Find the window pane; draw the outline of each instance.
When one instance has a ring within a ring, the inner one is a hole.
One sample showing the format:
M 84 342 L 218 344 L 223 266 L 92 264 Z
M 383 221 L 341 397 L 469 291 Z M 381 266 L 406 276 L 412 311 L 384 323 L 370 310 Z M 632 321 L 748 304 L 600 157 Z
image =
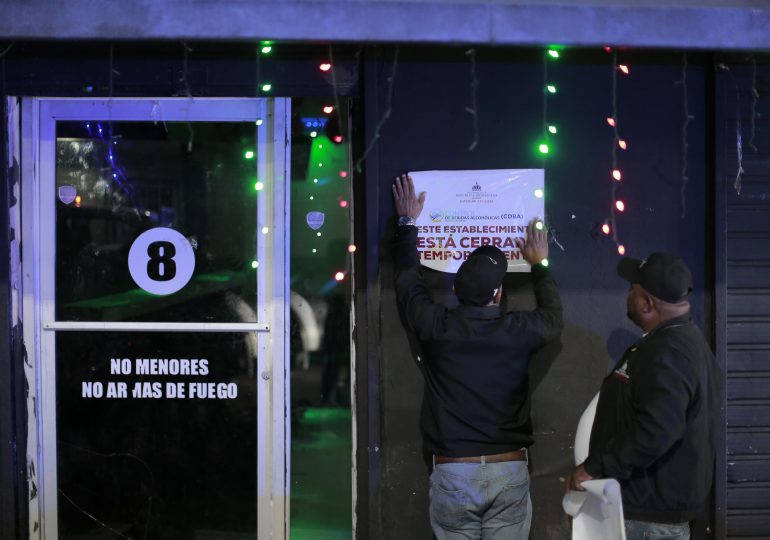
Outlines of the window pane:
M 256 322 L 256 199 L 259 195 L 256 174 L 256 127 L 253 123 L 183 122 L 119 122 L 73 121 L 57 123 L 56 166 L 56 315 L 58 320 L 121 321 Z
M 350 205 L 349 144 L 339 126 L 348 125 L 344 113 L 341 123 L 331 101 L 317 99 L 293 100 L 291 208 L 291 399 L 292 435 L 291 458 L 291 538 L 295 540 L 352 539 L 352 497 L 350 380 L 350 234 L 349 217 Z M 344 110 L 346 100 L 339 103 Z
M 109 538 L 202 539 L 256 537 L 257 480 L 256 344 L 255 334 L 208 333 L 204 334 L 59 332 L 56 338 L 57 433 L 59 538 L 80 540 Z

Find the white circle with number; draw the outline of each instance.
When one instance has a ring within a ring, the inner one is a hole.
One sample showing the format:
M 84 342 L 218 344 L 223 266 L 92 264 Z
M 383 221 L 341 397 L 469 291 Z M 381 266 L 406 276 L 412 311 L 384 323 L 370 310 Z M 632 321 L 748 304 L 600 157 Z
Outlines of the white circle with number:
M 137 237 L 131 246 L 128 257 L 129 270 L 132 277 L 140 288 L 152 294 L 159 295 L 168 295 L 177 292 L 187 284 L 193 275 L 195 264 L 195 258 L 193 250 L 188 239 L 175 230 L 165 227 L 158 227 L 146 231 Z

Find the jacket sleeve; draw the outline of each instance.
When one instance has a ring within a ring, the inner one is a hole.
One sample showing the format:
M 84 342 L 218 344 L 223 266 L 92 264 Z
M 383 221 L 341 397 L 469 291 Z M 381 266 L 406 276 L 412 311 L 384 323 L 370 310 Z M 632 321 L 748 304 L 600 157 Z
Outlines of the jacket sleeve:
M 686 429 L 686 418 L 688 406 L 695 392 L 693 384 L 694 379 L 684 358 L 674 351 L 659 351 L 654 357 L 640 359 L 639 368 L 631 374 L 634 387 L 632 398 L 635 422 L 625 433 L 620 433 L 609 441 L 605 448 L 589 456 L 584 465 L 587 472 L 593 476 L 603 476 L 623 480 L 630 477 L 634 469 L 646 469 L 670 450 L 673 445 L 683 437 Z
M 529 335 L 533 336 L 537 346 L 560 336 L 563 327 L 562 306 L 557 286 L 548 269 L 540 264 L 535 264 L 532 268 L 531 276 L 533 280 L 534 292 L 537 305 L 536 309 L 532 311 L 519 311 L 512 313 L 515 324 Z
M 416 226 L 397 226 L 394 242 L 394 281 L 397 301 L 399 310 L 407 325 L 407 330 L 414 332 L 421 339 L 429 339 L 436 334 L 438 328 L 446 313 L 446 308 L 442 305 L 435 303 L 425 284 L 423 277 L 416 245 L 417 234 L 418 230 Z

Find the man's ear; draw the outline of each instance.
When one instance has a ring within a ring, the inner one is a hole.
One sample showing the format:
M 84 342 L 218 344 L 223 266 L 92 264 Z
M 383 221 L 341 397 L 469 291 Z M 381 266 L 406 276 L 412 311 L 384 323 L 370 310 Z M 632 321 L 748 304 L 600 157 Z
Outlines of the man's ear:
M 645 292 L 643 295 L 643 300 L 642 311 L 645 313 L 649 313 L 656 309 L 656 301 L 654 297 L 648 293 Z

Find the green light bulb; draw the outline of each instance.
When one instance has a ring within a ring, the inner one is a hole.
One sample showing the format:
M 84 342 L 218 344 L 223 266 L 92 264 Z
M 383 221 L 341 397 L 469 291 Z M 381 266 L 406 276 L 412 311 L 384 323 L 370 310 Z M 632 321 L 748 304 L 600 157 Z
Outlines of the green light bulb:
M 268 54 L 272 51 L 272 47 L 268 45 L 262 47 L 261 52 L 264 54 Z
M 558 131 L 557 127 L 553 125 L 549 125 L 548 127 L 548 131 L 552 134 L 556 134 Z
M 553 49 L 549 49 L 548 52 L 549 56 L 550 56 L 555 59 L 559 58 L 559 56 L 560 56 L 558 51 Z
M 541 261 L 541 265 L 545 267 L 547 267 L 549 266 L 549 262 L 547 258 Z
M 268 83 L 269 84 L 263 84 L 262 89 L 263 92 L 267 92 L 271 91 L 272 87 L 272 85 Z
M 557 92 L 556 86 L 554 85 L 548 85 L 547 84 L 546 89 L 549 93 L 554 94 Z
M 536 189 L 534 193 L 535 197 L 538 198 L 543 198 L 544 194 L 544 191 L 541 189 Z
M 254 152 L 252 151 L 246 151 L 244 154 L 244 158 L 247 159 L 253 159 L 254 157 Z
M 544 154 L 548 154 L 549 152 L 549 147 L 547 144 L 543 143 L 541 144 L 540 144 L 538 148 L 540 153 Z

